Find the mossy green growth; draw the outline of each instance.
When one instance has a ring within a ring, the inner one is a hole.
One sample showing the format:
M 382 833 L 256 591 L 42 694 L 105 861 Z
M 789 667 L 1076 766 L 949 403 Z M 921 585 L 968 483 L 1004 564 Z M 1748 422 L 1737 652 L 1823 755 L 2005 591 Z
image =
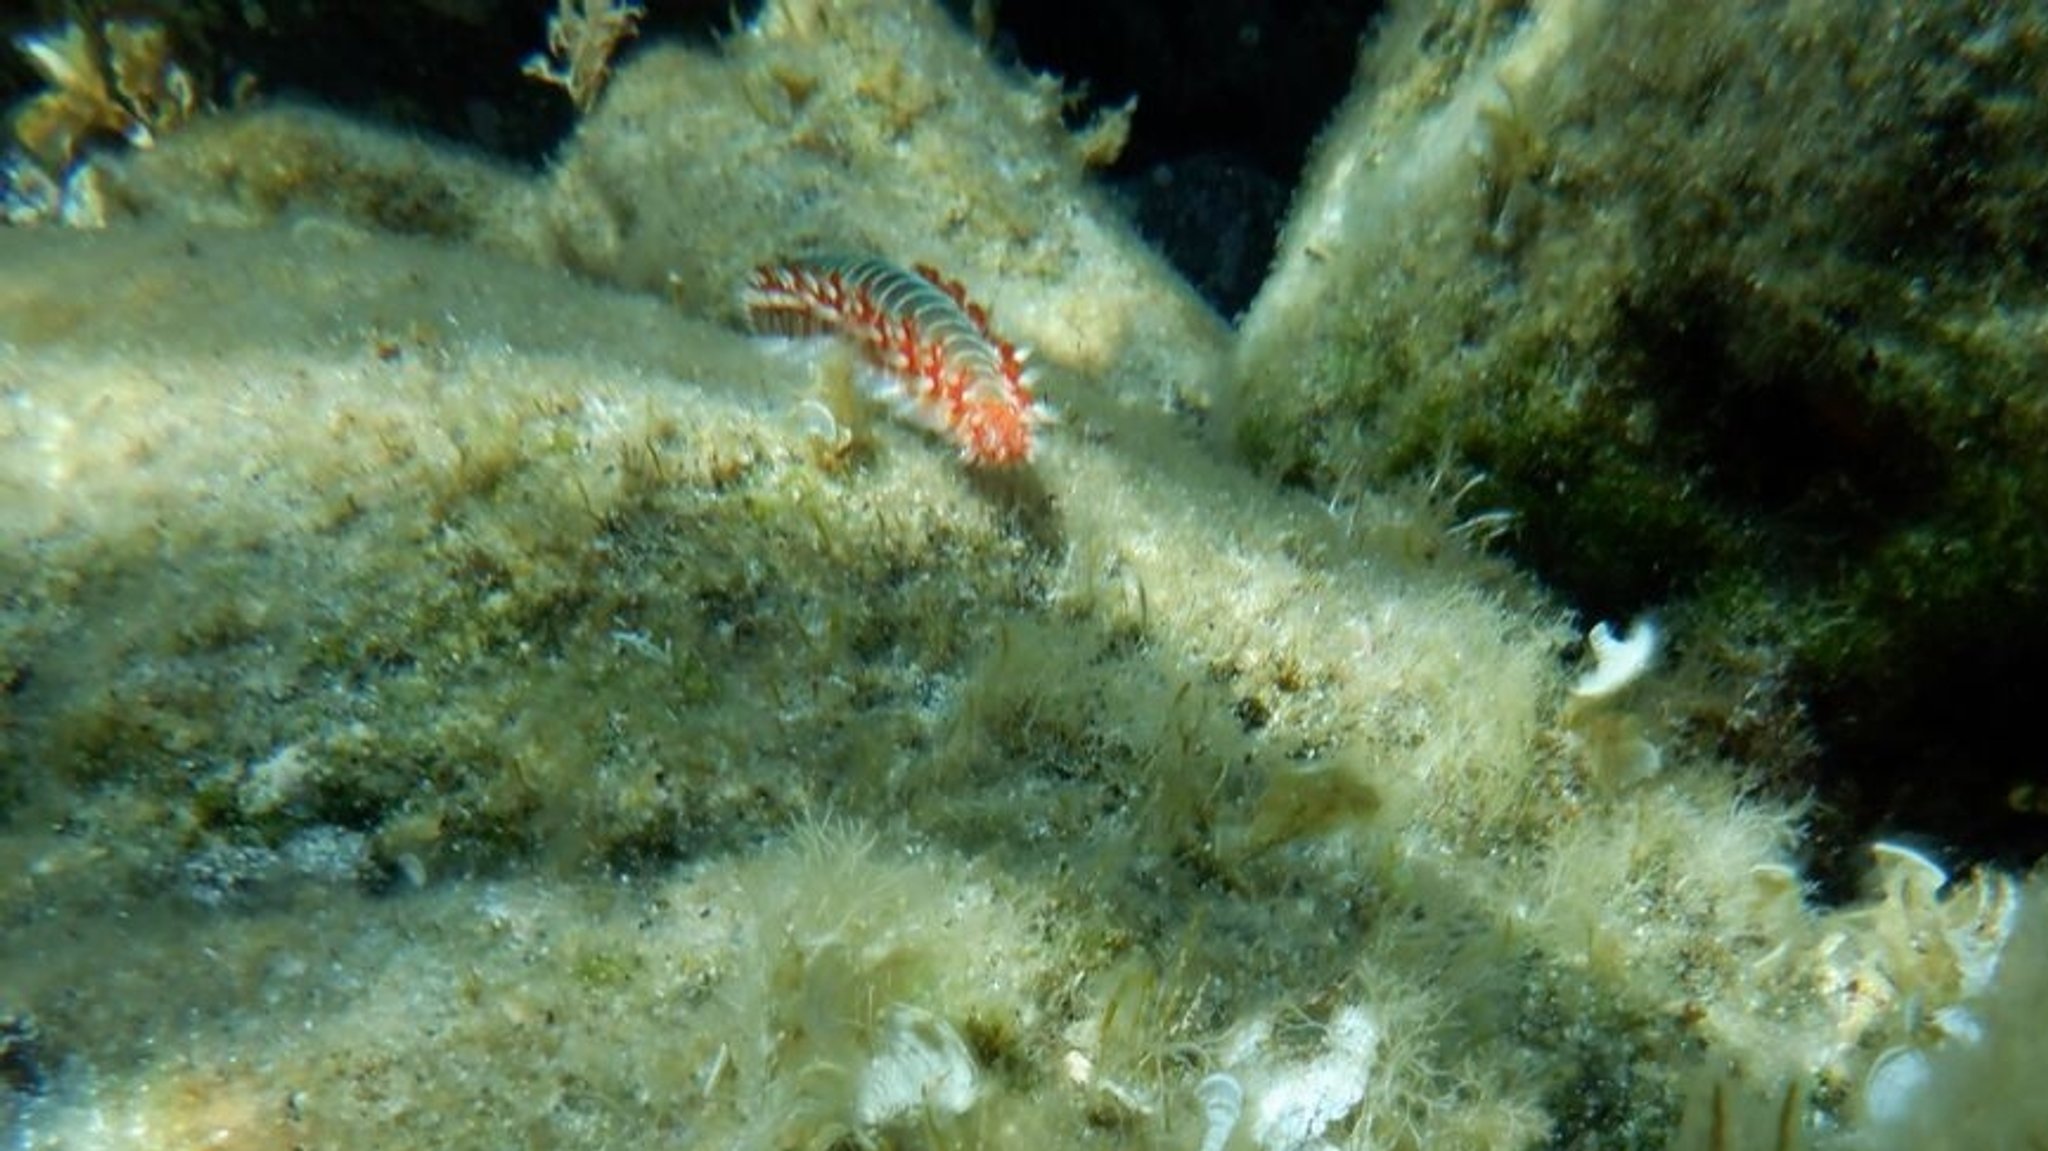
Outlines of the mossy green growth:
M 2003 812 L 2004 775 L 1976 768 L 2023 734 L 2022 691 L 2048 609 L 2048 541 L 2037 516 L 2048 495 L 2039 323 L 2048 188 L 2024 141 L 2048 128 L 2048 108 L 2022 80 L 2042 67 L 2040 14 L 2011 12 L 1987 23 L 1971 3 L 1763 8 L 1590 2 L 1449 10 L 1399 4 L 1366 54 L 1371 78 L 1328 130 L 1268 283 L 1247 318 L 1230 418 L 1241 453 L 1267 471 L 1342 501 L 1363 487 L 1415 481 L 1462 492 L 1465 512 L 1512 515 L 1503 542 L 1594 618 L 1662 608 L 1708 658 L 1767 649 L 1792 673 L 1838 762 L 1857 765 L 1859 793 L 1884 793 L 1954 835 L 2017 848 L 2041 843 Z M 1897 750 L 1935 727 L 1945 748 L 1900 765 Z M 1744 657 L 1723 659 L 1730 682 L 1763 688 Z M 1968 782 L 1941 795 L 1917 782 L 1931 778 Z

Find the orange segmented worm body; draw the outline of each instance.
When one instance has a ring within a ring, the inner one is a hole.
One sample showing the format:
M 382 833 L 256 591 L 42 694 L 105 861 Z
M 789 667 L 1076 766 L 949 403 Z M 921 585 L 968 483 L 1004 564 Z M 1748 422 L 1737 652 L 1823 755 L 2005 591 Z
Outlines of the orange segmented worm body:
M 816 257 L 760 266 L 750 276 L 743 298 L 755 331 L 783 336 L 837 335 L 855 342 L 887 379 L 875 389 L 906 419 L 952 438 L 965 463 L 998 467 L 1025 462 L 1033 455 L 1035 427 L 1051 420 L 1047 410 L 1034 394 L 1031 374 L 1023 367 L 1028 354 L 991 333 L 986 310 L 968 300 L 964 287 L 923 264 L 910 271 L 880 259 L 860 257 Z

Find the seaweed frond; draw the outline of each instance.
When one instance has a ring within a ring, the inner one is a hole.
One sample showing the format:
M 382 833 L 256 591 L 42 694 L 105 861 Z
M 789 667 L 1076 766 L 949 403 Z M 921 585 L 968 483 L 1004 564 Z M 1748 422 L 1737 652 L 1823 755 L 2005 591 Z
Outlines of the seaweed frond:
M 611 58 L 620 42 L 635 34 L 638 20 L 645 14 L 638 0 L 558 0 L 557 12 L 548 18 L 546 51 L 530 55 L 522 68 L 523 74 L 564 89 L 580 111 L 586 112 L 594 105 L 608 78 Z

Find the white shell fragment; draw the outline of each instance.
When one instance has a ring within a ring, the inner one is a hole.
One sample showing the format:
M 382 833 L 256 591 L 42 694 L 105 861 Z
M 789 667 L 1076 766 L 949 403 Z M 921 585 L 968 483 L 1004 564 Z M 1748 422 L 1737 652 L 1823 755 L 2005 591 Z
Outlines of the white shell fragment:
M 910 1114 L 929 1112 L 956 1116 L 973 1106 L 978 1094 L 977 1072 L 971 1052 L 956 1030 L 942 1018 L 915 1007 L 898 1005 L 888 1012 L 876 1052 L 860 1076 L 856 1105 L 857 1118 L 865 1126 L 876 1126 Z
M 1864 1090 L 1864 1109 L 1868 1118 L 1878 1124 L 1896 1123 L 1910 1114 L 1918 1098 L 1932 1077 L 1932 1064 L 1927 1052 L 1915 1047 L 1896 1047 L 1880 1055 L 1871 1068 Z
M 1363 1007 L 1351 1006 L 1338 1011 L 1329 1022 L 1323 1052 L 1309 1061 L 1275 1068 L 1272 1078 L 1259 1093 L 1251 1123 L 1252 1138 L 1264 1151 L 1295 1151 L 1320 1145 L 1327 1130 L 1355 1112 L 1363 1101 L 1382 1036 L 1380 1025 Z
M 1205 1130 L 1199 1151 L 1222 1151 L 1236 1127 L 1243 1105 L 1243 1089 L 1237 1079 L 1227 1074 L 1217 1073 L 1206 1077 L 1196 1088 L 1197 1097 L 1201 1101 L 1205 1118 Z
M 1599 622 L 1587 635 L 1595 666 L 1581 676 L 1571 689 L 1572 695 L 1584 699 L 1601 699 L 1615 694 L 1639 679 L 1653 664 L 1662 636 L 1653 620 L 1642 618 L 1633 623 L 1625 637 L 1617 638 L 1606 621 Z

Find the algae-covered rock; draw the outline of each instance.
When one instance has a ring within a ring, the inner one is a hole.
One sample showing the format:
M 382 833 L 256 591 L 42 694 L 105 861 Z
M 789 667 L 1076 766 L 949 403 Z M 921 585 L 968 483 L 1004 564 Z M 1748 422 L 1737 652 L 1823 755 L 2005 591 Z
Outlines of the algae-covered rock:
M 140 223 L 98 234 L 0 232 L 15 279 L 4 289 L 5 501 L 8 666 L 6 954 L 21 1009 L 96 1078 L 65 1080 L 23 1122 L 55 1139 L 110 1107 L 146 1142 L 212 1124 L 245 1133 L 321 1129 L 372 1142 L 386 1113 L 349 1093 L 366 1078 L 408 1111 L 472 1091 L 494 1110 L 447 1120 L 447 1145 L 496 1143 L 507 1122 L 572 1133 L 584 1109 L 523 1088 L 531 1069 L 459 1056 L 469 1050 L 524 1051 L 578 1080 L 616 1081 L 588 1060 L 662 1059 L 657 1046 L 597 1051 L 549 1040 L 548 1015 L 589 1014 L 648 965 L 580 936 L 538 972 L 513 953 L 477 953 L 471 983 L 525 988 L 511 1011 L 489 990 L 450 1010 L 433 980 L 379 984 L 456 1019 L 435 1039 L 366 1030 L 341 1007 L 251 1046 L 233 1002 L 300 1002 L 367 978 L 364 953 L 276 934 L 306 914 L 376 917 L 496 876 L 546 876 L 569 892 L 720 861 L 739 865 L 810 817 L 849 821 L 899 850 L 974 857 L 1057 924 L 1044 981 L 999 1010 L 936 1001 L 889 964 L 851 984 L 873 941 L 851 928 L 772 986 L 826 1020 L 866 1003 L 876 1014 L 786 1070 L 807 1085 L 728 1145 L 768 1146 L 860 1124 L 866 1107 L 845 1052 L 880 1049 L 890 995 L 969 1046 L 984 1084 L 958 1123 L 1020 1148 L 1098 1114 L 1150 1143 L 1180 1104 L 1181 1072 L 1159 1059 L 1264 1003 L 1344 981 L 1371 922 L 1404 922 L 1415 941 L 1358 1007 L 1413 1021 L 1388 1105 L 1421 1107 L 1453 1039 L 1428 1037 L 1412 962 L 1495 903 L 1493 866 L 1462 879 L 1427 858 L 1543 838 L 1556 759 L 1541 746 L 1555 632 L 1503 606 L 1504 570 L 1442 548 L 1427 520 L 1397 505 L 1346 523 L 1201 457 L 1167 411 L 1100 412 L 1100 443 L 1076 435 L 1051 446 L 1029 476 L 977 477 L 915 429 L 876 424 L 852 460 L 818 450 L 805 402 L 832 364 L 675 316 L 670 307 L 477 253 L 307 218 L 289 228 L 234 231 Z M 664 1031 L 689 1034 L 690 1063 L 599 1131 L 662 1124 L 692 1075 L 720 1088 L 742 1055 L 720 1018 L 684 1007 Z M 1459 1121 L 1535 1131 L 1542 1104 L 1490 1063 Z M 206 936 L 230 994 L 174 972 L 201 911 L 246 919 Z M 1445 895 L 1432 911 L 1409 882 L 1361 891 L 1351 869 L 1400 859 Z M 397 963 L 431 972 L 469 944 L 432 931 L 397 949 Z M 82 966 L 102 936 L 70 925 L 120 923 L 127 959 Z M 1475 1005 L 1527 994 L 1475 961 Z M 689 951 L 720 1003 L 740 969 Z M 138 1058 L 140 1035 L 189 1052 L 177 1066 Z M 1336 813 L 1294 801 L 1329 781 L 1350 801 Z M 247 1100 L 303 1090 L 292 1121 Z M 1328 932 L 1323 899 L 1348 901 L 1347 927 Z M 366 1043 L 397 1081 L 351 1062 Z M 384 913 L 353 902 L 365 892 L 402 901 Z M 959 938 L 935 962 L 971 961 Z
M 1686 5 L 1560 0 L 1526 6 L 1399 5 L 1367 55 L 1363 83 L 1324 137 L 1271 277 L 1246 321 L 1231 401 L 1236 441 L 1265 471 L 1334 496 L 1415 476 L 1469 488 L 1467 506 L 1512 516 L 1511 547 L 1572 600 L 1599 615 L 1663 607 L 1751 701 L 1703 717 L 1712 737 L 1770 759 L 1796 750 L 1753 746 L 1757 711 L 1806 701 L 1837 775 L 1833 794 L 1864 819 L 1895 819 L 1968 837 L 1987 848 L 2039 849 L 2043 825 L 2006 807 L 2013 774 L 1990 759 L 2026 734 L 2024 716 L 2038 687 L 2048 541 L 2036 511 L 2048 496 L 2040 332 L 2048 195 L 2029 143 L 2048 128 L 2039 12 L 1963 4 Z
M 1934 1062 L 2010 997 L 1997 960 L 2036 892 L 1992 871 L 1949 880 L 1931 859 L 1885 844 L 1868 898 L 1830 910 L 1805 897 L 1799 807 L 1672 729 L 1664 712 L 1684 690 L 1644 638 L 1638 663 L 1572 698 L 1568 614 L 1507 562 L 1474 549 L 1469 510 L 1443 491 L 1359 488 L 1338 501 L 1286 491 L 1218 456 L 1198 431 L 1199 401 L 1230 351 L 1222 328 L 1096 201 L 1043 92 L 990 64 L 927 3 L 775 2 L 720 50 L 653 46 L 628 65 L 551 171 L 535 179 L 318 113 L 240 109 L 109 167 L 127 212 L 102 233 L 0 230 L 0 848 L 0 1018 L 34 1039 L 36 1079 L 3 1082 L 5 1135 L 31 1146 L 507 1146 L 1183 1148 L 1198 1140 L 1203 1081 L 1226 1073 L 1245 1096 L 1233 1148 L 1662 1146 L 1702 1078 L 1729 1077 L 1847 1144 L 1897 1086 L 1882 1057 Z M 736 284 L 752 261 L 814 244 L 938 262 L 994 302 L 994 323 L 1037 346 L 1061 420 L 1028 467 L 986 471 L 863 401 L 849 350 L 745 335 Z
M 792 1 L 772 4 L 715 51 L 657 46 L 636 56 L 567 145 L 540 195 L 515 207 L 504 225 L 517 242 L 546 259 L 600 278 L 649 290 L 664 288 L 693 313 L 736 319 L 736 287 L 756 263 L 809 253 L 884 252 L 905 265 L 928 261 L 984 290 L 1000 326 L 1051 361 L 1089 377 L 1087 393 L 1138 404 L 1207 391 L 1223 348 L 1223 327 L 1167 267 L 1126 229 L 1084 179 L 1085 147 L 1064 130 L 1058 83 L 993 67 L 968 35 L 933 4 Z

